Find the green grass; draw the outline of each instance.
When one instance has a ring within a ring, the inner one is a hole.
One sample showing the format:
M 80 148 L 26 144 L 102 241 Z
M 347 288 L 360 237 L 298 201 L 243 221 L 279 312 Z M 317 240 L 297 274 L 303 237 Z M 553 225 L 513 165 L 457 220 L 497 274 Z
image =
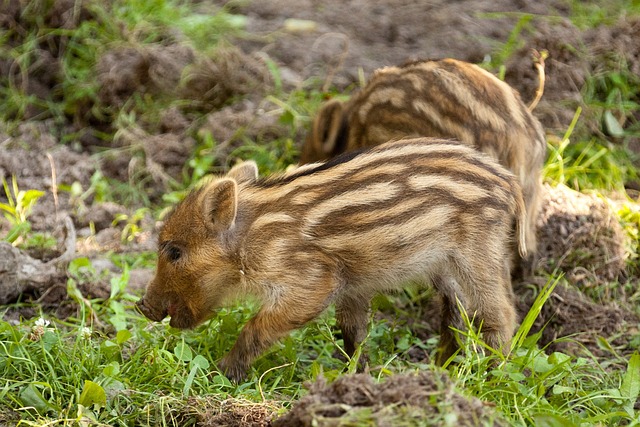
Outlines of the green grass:
M 573 23 L 580 28 L 593 28 L 599 25 L 610 25 L 615 23 L 619 17 L 624 15 L 633 16 L 640 14 L 640 3 L 636 0 L 617 0 L 591 1 L 571 0 L 571 12 L 570 17 Z
M 181 332 L 170 328 L 166 322 L 150 323 L 132 308 L 137 298 L 124 291 L 128 272 L 126 267 L 123 275 L 112 280 L 112 297 L 106 300 L 84 301 L 77 315 L 63 321 L 45 314 L 16 324 L 0 320 L 0 397 L 7 405 L 0 413 L 0 420 L 18 416 L 24 425 L 41 425 L 50 422 L 60 425 L 74 425 L 84 418 L 105 425 L 194 425 L 195 413 L 189 397 L 214 395 L 219 400 L 234 398 L 258 403 L 275 400 L 286 406 L 303 393 L 302 383 L 321 374 L 330 379 L 354 370 L 353 365 L 335 358 L 342 342 L 334 339 L 335 323 L 330 312 L 275 346 L 256 362 L 246 382 L 234 385 L 216 371 L 215 363 L 232 345 L 239 329 L 255 310 L 250 304 L 221 310 L 214 319 L 193 331 Z M 448 370 L 464 393 L 493 403 L 503 418 L 513 425 L 557 425 L 541 423 L 543 419 L 570 425 L 635 425 L 640 423 L 640 414 L 633 408 L 640 386 L 640 356 L 636 353 L 629 360 L 621 357 L 604 362 L 593 358 L 576 357 L 557 352 L 548 354 L 538 347 L 539 334 L 530 334 L 531 325 L 558 279 L 554 279 L 544 288 L 517 332 L 508 358 L 486 346 L 476 332 L 460 331 L 464 352 Z M 411 346 L 418 345 L 433 354 L 436 342 L 420 342 L 405 325 L 374 320 L 363 350 L 370 356 L 371 375 L 380 380 L 393 373 L 437 368 L 432 365 L 410 363 L 405 353 Z M 91 265 L 86 262 L 74 262 L 72 276 L 90 278 Z M 404 297 L 398 295 L 399 311 L 416 308 Z M 477 348 L 484 348 L 485 355 L 478 353 Z

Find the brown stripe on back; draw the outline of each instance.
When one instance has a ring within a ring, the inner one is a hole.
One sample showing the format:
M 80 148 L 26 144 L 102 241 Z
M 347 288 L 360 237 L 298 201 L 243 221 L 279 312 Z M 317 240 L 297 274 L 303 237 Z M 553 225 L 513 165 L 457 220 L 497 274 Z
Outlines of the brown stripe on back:
M 406 222 L 407 217 L 428 216 L 430 208 L 434 206 L 442 206 L 447 205 L 461 212 L 467 213 L 481 211 L 486 207 L 509 213 L 511 209 L 510 204 L 497 195 L 483 197 L 471 202 L 453 196 L 444 189 L 436 188 L 430 188 L 423 197 L 424 201 L 416 206 L 411 207 L 405 211 L 392 215 L 385 215 L 385 212 L 403 203 L 405 199 L 411 199 L 422 196 L 415 194 L 404 194 L 389 200 L 368 205 L 350 206 L 330 212 L 322 218 L 318 224 L 331 224 L 329 234 L 335 234 L 341 223 L 345 225 L 346 230 L 360 232 L 374 228 L 378 223 L 382 225 L 399 224 Z M 350 217 L 360 215 L 372 212 L 371 220 L 360 219 L 353 221 Z
M 413 94 L 411 101 L 401 106 L 396 106 L 391 103 L 383 103 L 381 108 L 372 110 L 366 118 L 366 122 L 361 122 L 363 126 L 381 122 L 388 126 L 393 126 L 395 122 L 400 122 L 406 126 L 404 130 L 418 131 L 424 135 L 451 136 L 456 133 L 450 126 L 455 123 L 474 132 L 478 122 L 469 119 L 474 114 L 470 107 L 461 103 L 458 98 L 437 80 L 435 85 L 430 79 L 424 79 L 424 74 L 417 71 L 416 75 L 426 81 L 428 86 L 425 91 L 418 93 L 414 90 L 410 89 Z M 417 119 L 426 115 L 423 111 L 416 108 L 415 100 L 428 104 L 433 110 L 437 112 L 436 116 L 444 119 L 445 127 L 432 119 L 424 121 Z M 384 85 L 395 85 L 397 81 L 386 81 Z M 354 104 L 354 109 L 359 107 Z M 377 86 L 383 86 L 382 82 Z M 351 137 L 357 139 L 357 135 Z M 355 110 L 352 116 L 356 115 Z
M 477 116 L 477 111 L 468 104 L 469 100 L 459 96 L 463 89 L 472 95 L 471 99 L 477 99 L 479 103 L 483 104 L 483 108 L 489 109 L 493 114 L 507 124 L 512 121 L 512 115 L 510 110 L 503 107 L 507 105 L 503 90 L 498 85 L 500 80 L 493 81 L 489 79 L 471 64 L 467 67 L 461 67 L 457 64 L 449 62 L 441 62 L 442 66 L 434 71 L 418 67 L 408 70 L 406 74 L 413 73 L 432 83 L 425 92 L 415 95 L 416 98 L 426 99 L 442 104 L 444 110 L 448 112 L 456 112 L 462 109 L 471 117 Z
M 254 200 L 255 208 L 261 212 L 273 212 L 285 209 L 290 205 L 301 206 L 309 206 L 313 203 L 335 197 L 341 197 L 343 193 L 357 191 L 358 186 L 389 182 L 401 182 L 413 174 L 446 176 L 452 180 L 475 185 L 484 190 L 494 191 L 496 182 L 502 187 L 510 188 L 512 179 L 511 174 L 496 167 L 493 163 L 479 160 L 477 152 L 456 141 L 434 141 L 433 152 L 426 154 L 409 153 L 400 155 L 393 155 L 399 148 L 422 147 L 430 142 L 422 137 L 374 147 L 368 150 L 345 154 L 329 161 L 293 174 L 268 178 L 246 186 L 258 191 L 290 185 L 285 195 L 269 197 L 269 192 L 265 193 L 262 201 Z M 384 170 L 390 164 L 402 165 L 406 171 L 400 175 L 385 173 L 375 174 L 376 169 Z M 314 184 L 312 176 L 316 174 L 324 177 L 334 169 L 339 178 L 329 184 L 324 180 L 318 184 Z M 384 154 L 381 158 L 368 162 L 370 152 Z M 465 147 L 462 152 L 447 152 L 447 147 Z M 295 181 L 306 177 L 303 185 L 296 186 Z M 296 197 L 300 200 L 297 204 Z
M 425 144 L 425 141 L 432 141 L 434 146 L 438 145 L 463 146 L 466 145 L 456 141 L 441 140 L 420 138 L 404 140 L 394 144 L 386 144 L 381 146 L 369 147 L 344 153 L 325 162 L 318 163 L 314 166 L 309 167 L 305 167 L 299 172 L 294 171 L 288 174 L 263 177 L 252 183 L 249 187 L 267 188 L 285 185 L 290 183 L 301 177 L 306 177 L 334 169 L 339 166 L 347 163 L 368 152 L 378 152 L 391 151 L 400 147 L 421 146 Z M 386 158 L 385 163 L 399 159 L 401 162 L 401 158 L 394 156 L 391 158 Z M 305 188 L 310 188 L 306 185 Z

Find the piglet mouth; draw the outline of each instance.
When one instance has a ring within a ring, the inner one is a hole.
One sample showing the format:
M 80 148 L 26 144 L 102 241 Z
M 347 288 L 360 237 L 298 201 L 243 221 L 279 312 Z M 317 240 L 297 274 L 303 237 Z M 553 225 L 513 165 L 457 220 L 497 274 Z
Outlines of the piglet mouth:
M 161 321 L 168 315 L 168 311 L 165 309 L 158 309 L 148 305 L 144 297 L 137 301 L 135 305 L 139 312 L 149 319 L 155 321 Z

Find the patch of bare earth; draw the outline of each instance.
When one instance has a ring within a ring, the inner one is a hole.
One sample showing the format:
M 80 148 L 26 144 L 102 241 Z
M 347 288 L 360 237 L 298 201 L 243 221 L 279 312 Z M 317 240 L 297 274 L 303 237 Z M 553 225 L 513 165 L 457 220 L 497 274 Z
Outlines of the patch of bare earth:
M 197 397 L 188 399 L 187 406 L 187 412 L 196 415 L 197 425 L 199 427 L 266 427 L 271 425 L 271 420 L 278 412 L 282 411 L 281 403 L 273 401 L 267 401 L 260 403 L 251 402 L 246 400 L 233 398 L 226 399 L 221 401 L 214 397 L 204 398 Z
M 549 273 L 558 270 L 564 272 L 569 281 L 579 287 L 596 286 L 608 281 L 615 281 L 626 277 L 626 236 L 613 210 L 605 198 L 577 192 L 561 185 L 556 187 L 545 185 L 543 196 L 545 200 L 540 211 L 538 234 L 539 238 L 538 255 L 539 259 L 538 264 L 541 269 Z
M 302 79 L 322 77 L 330 78 L 340 89 L 358 81 L 360 69 L 368 76 L 374 69 L 387 65 L 399 64 L 411 59 L 452 57 L 480 63 L 498 45 L 506 40 L 517 19 L 516 15 L 526 13 L 549 15 L 566 12 L 570 2 L 559 0 L 532 2 L 513 0 L 486 1 L 473 0 L 462 3 L 439 0 L 427 2 L 415 0 L 388 0 L 373 2 L 362 0 L 347 2 L 331 0 L 320 3 L 310 0 L 295 1 L 287 0 L 268 0 L 240 3 L 230 11 L 248 15 L 247 29 L 252 37 L 237 42 L 247 51 L 262 50 L 288 68 L 301 75 Z M 298 25 L 290 19 L 311 21 L 311 25 Z M 221 5 L 228 2 L 217 1 Z
M 458 394 L 446 373 L 423 371 L 417 374 L 397 374 L 377 383 L 367 374 L 345 375 L 328 384 L 322 377 L 309 385 L 309 393 L 294 404 L 289 412 L 273 421 L 273 426 L 318 426 L 355 425 L 359 423 L 381 426 L 406 425 L 419 420 L 421 425 L 440 426 L 450 425 L 463 426 L 507 426 L 490 406 L 475 398 L 468 398 Z
M 619 354 L 629 354 L 637 350 L 630 346 L 630 339 L 639 334 L 638 327 L 640 319 L 633 313 L 614 302 L 604 303 L 596 303 L 575 288 L 559 284 L 544 305 L 532 329 L 532 333 L 543 330 L 539 345 L 546 348 L 547 352 L 559 351 L 570 354 L 579 355 L 591 354 L 597 357 L 611 356 L 610 346 Z M 527 313 L 545 282 L 543 278 L 539 278 L 527 284 L 520 283 L 515 285 L 515 290 L 518 295 L 518 312 L 522 318 Z M 606 340 L 606 346 L 601 340 Z

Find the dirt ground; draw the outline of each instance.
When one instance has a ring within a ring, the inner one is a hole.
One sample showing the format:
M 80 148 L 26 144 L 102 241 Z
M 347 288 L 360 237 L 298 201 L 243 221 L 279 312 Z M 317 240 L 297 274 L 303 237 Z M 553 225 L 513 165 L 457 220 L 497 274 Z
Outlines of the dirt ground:
M 273 422 L 272 426 L 324 426 L 349 425 L 349 415 L 356 413 L 367 414 L 372 426 L 394 426 L 403 414 L 411 414 L 412 420 L 419 420 L 419 424 L 434 426 L 479 426 L 483 425 L 502 426 L 509 425 L 479 399 L 469 399 L 456 392 L 453 384 L 446 374 L 424 371 L 417 374 L 405 374 L 391 376 L 384 381 L 376 384 L 369 374 L 344 375 L 328 385 L 322 378 L 309 385 L 309 393 L 297 402 L 290 411 Z
M 133 252 L 155 248 L 155 226 L 149 217 L 142 223 L 145 230 L 131 244 L 121 244 L 120 227 L 111 225 L 116 213 L 132 213 L 137 206 L 94 202 L 95 194 L 86 193 L 96 172 L 131 183 L 142 182 L 150 200 L 159 200 L 171 179 L 177 179 L 194 146 L 193 131 L 209 129 L 219 143 L 216 154 L 221 159 L 231 151 L 237 129 L 243 126 L 245 135 L 260 142 L 285 134 L 276 117 L 265 114 L 263 97 L 274 86 L 264 58 L 268 57 L 279 65 L 285 90 L 303 86 L 311 79 L 339 89 L 351 89 L 376 68 L 420 58 L 452 57 L 473 62 L 491 60 L 523 16 L 531 16 L 506 67 L 505 79 L 521 93 L 526 104 L 532 99 L 539 81 L 531 58 L 531 49 L 547 50 L 545 94 L 534 113 L 542 121 L 550 135 L 563 134 L 582 100 L 581 90 L 589 74 L 600 71 L 612 61 L 624 59 L 630 68 L 640 74 L 640 43 L 640 21 L 626 20 L 594 30 L 582 31 L 566 20 L 571 2 L 560 0 L 529 1 L 517 0 L 422 1 L 418 0 L 350 1 L 266 0 L 249 2 L 212 2 L 230 12 L 246 15 L 249 34 L 230 41 L 228 49 L 214 57 L 205 57 L 168 36 L 158 47 L 119 47 L 105 52 L 95 66 L 100 86 L 99 99 L 85 102 L 62 123 L 55 123 L 39 110 L 27 112 L 25 121 L 16 130 L 0 122 L 0 176 L 9 180 L 15 174 L 21 189 L 40 189 L 46 192 L 36 205 L 30 220 L 34 231 L 49 232 L 60 242 L 59 248 L 48 253 L 21 254 L 48 262 L 64 253 L 64 218 L 71 217 L 77 233 L 76 254 L 97 260 L 96 264 L 114 274 L 114 267 L 103 260 L 107 250 Z M 547 323 L 542 344 L 569 334 L 577 334 L 577 341 L 595 353 L 600 352 L 597 336 L 613 337 L 616 344 L 625 347 L 622 330 L 637 328 L 638 318 L 624 306 L 624 291 L 595 299 L 582 290 L 616 281 L 638 284 L 638 278 L 630 276 L 624 260 L 625 237 L 607 202 L 562 188 L 548 188 L 540 225 L 539 273 L 563 270 L 570 285 L 558 288 L 537 322 L 538 328 Z M 93 117 L 92 111 L 122 106 L 133 93 L 159 94 L 189 100 L 184 107 L 164 111 L 158 124 L 139 121 L 117 136 L 110 152 L 98 154 L 98 133 L 112 128 L 109 116 Z M 16 74 L 9 61 L 0 60 L 0 72 L 20 81 L 33 96 L 45 98 L 61 83 L 60 50 L 66 42 L 61 37 L 42 44 L 37 61 L 26 76 Z M 49 283 L 36 286 L 0 275 L 0 287 L 12 286 L 24 292 L 20 298 L 46 301 L 51 308 L 69 304 L 64 292 L 47 291 L 64 283 L 64 266 L 50 265 L 58 269 Z M 82 19 L 94 19 L 88 11 L 70 16 L 74 1 L 60 1 L 43 19 L 54 27 L 75 28 Z M 541 275 L 516 284 L 519 312 L 525 314 L 544 281 Z M 20 13 L 20 1 L 12 0 L 0 15 L 0 27 L 9 28 L 29 24 Z M 582 116 L 592 134 L 604 135 L 598 112 L 588 111 Z M 148 271 L 132 272 L 132 288 L 141 289 L 148 278 Z M 76 183 L 85 191 L 81 197 L 57 188 Z M 82 290 L 97 296 L 110 281 L 106 280 Z M 77 135 L 73 143 L 60 144 L 61 135 Z M 0 236 L 10 230 L 8 222 L 0 218 Z M 213 11 L 210 2 L 198 3 L 203 12 Z M 207 113 L 206 119 L 196 123 L 194 112 Z M 26 311 L 9 314 L 15 318 L 36 314 Z M 13 267 L 17 269 L 26 258 L 15 257 Z M 327 386 L 321 384 L 312 389 L 312 400 L 317 391 Z M 183 71 L 188 70 L 186 82 L 179 84 Z M 620 117 L 622 128 L 630 123 Z

